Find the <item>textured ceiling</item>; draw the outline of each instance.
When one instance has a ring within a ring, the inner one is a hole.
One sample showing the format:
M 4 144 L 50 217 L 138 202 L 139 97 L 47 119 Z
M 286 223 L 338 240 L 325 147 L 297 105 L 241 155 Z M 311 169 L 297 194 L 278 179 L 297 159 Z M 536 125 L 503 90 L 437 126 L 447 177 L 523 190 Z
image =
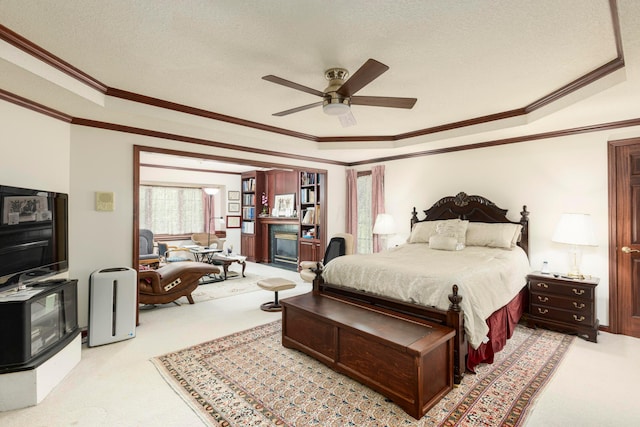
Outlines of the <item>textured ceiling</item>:
M 0 0 L 0 23 L 111 88 L 124 90 L 245 120 L 318 137 L 395 135 L 525 107 L 617 57 L 615 34 L 608 0 L 537 0 L 453 1 L 445 0 L 401 1 L 301 1 L 294 0 L 248 1 L 224 0 L 156 1 L 103 0 L 61 1 Z M 352 73 L 370 57 L 391 67 L 357 95 L 412 97 L 419 99 L 412 110 L 361 106 L 351 106 L 358 125 L 343 129 L 335 117 L 325 116 L 320 107 L 283 117 L 273 117 L 272 113 L 318 101 L 317 97 L 260 79 L 269 73 L 322 91 L 327 84 L 323 70 L 332 67 L 345 67 Z M 54 75 L 40 71 L 36 65 L 24 63 L 5 47 L 0 50 L 0 88 L 77 117 L 124 123 L 128 113 L 96 96 L 56 83 Z

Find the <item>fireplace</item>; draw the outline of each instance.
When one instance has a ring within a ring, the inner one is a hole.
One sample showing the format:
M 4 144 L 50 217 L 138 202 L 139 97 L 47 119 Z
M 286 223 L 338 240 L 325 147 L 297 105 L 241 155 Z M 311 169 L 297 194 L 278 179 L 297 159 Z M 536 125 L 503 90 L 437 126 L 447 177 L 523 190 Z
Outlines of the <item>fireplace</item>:
M 296 271 L 298 264 L 298 228 L 296 225 L 274 224 L 269 227 L 269 253 L 270 263 L 274 266 Z

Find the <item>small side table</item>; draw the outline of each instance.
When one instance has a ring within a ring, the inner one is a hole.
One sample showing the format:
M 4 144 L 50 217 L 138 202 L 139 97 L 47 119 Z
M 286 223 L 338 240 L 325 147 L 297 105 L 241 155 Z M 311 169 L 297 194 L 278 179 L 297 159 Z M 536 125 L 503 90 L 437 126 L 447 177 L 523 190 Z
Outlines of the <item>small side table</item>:
M 188 247 L 189 251 L 193 254 L 196 261 L 201 262 L 212 264 L 212 257 L 216 254 L 222 252 L 222 249 L 214 248 L 192 247 Z
M 596 316 L 596 308 L 595 289 L 599 282 L 598 278 L 593 277 L 582 279 L 573 279 L 554 274 L 543 274 L 539 272 L 533 272 L 527 276 L 529 295 L 529 312 L 527 316 L 527 326 L 532 327 L 542 326 L 550 329 L 568 333 L 573 333 L 591 342 L 597 342 L 599 322 Z
M 226 255 L 222 253 L 215 253 L 210 259 L 212 264 L 217 265 L 223 265 L 224 279 L 225 280 L 227 279 L 228 269 L 231 263 L 235 262 L 242 266 L 242 277 L 246 277 L 245 275 L 246 261 L 245 263 L 246 257 L 241 255 L 236 255 L 230 254 Z

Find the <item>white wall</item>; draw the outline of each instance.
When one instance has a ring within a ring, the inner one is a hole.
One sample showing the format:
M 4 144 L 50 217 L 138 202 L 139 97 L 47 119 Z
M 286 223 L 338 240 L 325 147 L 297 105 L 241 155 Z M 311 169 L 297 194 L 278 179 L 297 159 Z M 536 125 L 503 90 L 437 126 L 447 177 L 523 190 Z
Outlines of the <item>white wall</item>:
M 0 184 L 5 185 L 68 193 L 70 184 L 69 168 L 70 164 L 70 148 L 69 143 L 70 125 L 66 123 L 15 105 L 0 100 L 0 144 L 2 148 L 2 154 L 0 158 Z
M 299 167 L 326 168 L 328 172 L 328 235 L 344 231 L 345 167 L 320 164 L 216 148 L 74 125 L 71 131 L 71 210 L 73 214 L 70 243 L 73 268 L 69 276 L 79 279 L 79 325 L 86 325 L 88 316 L 88 285 L 90 274 L 95 270 L 111 267 L 130 266 L 133 252 L 133 146 L 138 145 L 183 150 L 189 152 L 256 160 L 292 165 Z M 94 194 L 97 190 L 115 192 L 116 208 L 114 212 L 98 212 L 94 210 Z
M 608 209 L 607 140 L 616 138 L 604 133 L 592 133 L 568 137 L 543 140 L 387 162 L 385 180 L 386 210 L 393 215 L 398 225 L 398 233 L 390 243 L 399 243 L 406 240 L 410 232 L 410 212 L 415 205 L 419 213 L 419 218 L 424 218 L 422 212 L 441 197 L 456 194 L 461 191 L 471 195 L 477 194 L 487 197 L 500 207 L 509 210 L 508 217 L 517 222 L 524 204 L 530 212 L 529 245 L 531 268 L 539 270 L 544 260 L 548 261 L 551 271 L 568 272 L 568 246 L 550 241 L 560 215 L 565 212 L 581 212 L 591 214 L 595 223 L 598 246 L 584 248 L 581 272 L 601 278 L 597 291 L 598 317 L 601 324 L 608 325 L 609 286 L 608 281 Z

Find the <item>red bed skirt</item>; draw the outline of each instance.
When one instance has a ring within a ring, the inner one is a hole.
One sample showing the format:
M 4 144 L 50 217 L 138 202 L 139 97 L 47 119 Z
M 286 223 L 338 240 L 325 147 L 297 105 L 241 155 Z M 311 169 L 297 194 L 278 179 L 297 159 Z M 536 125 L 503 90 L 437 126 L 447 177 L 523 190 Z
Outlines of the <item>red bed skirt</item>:
M 516 326 L 525 311 L 527 304 L 527 289 L 525 286 L 508 304 L 494 312 L 487 320 L 489 331 L 488 335 L 489 341 L 480 345 L 478 349 L 474 349 L 469 345 L 467 360 L 467 371 L 474 372 L 475 367 L 481 363 L 493 363 L 495 354 L 504 348 L 508 339 L 512 336 Z

